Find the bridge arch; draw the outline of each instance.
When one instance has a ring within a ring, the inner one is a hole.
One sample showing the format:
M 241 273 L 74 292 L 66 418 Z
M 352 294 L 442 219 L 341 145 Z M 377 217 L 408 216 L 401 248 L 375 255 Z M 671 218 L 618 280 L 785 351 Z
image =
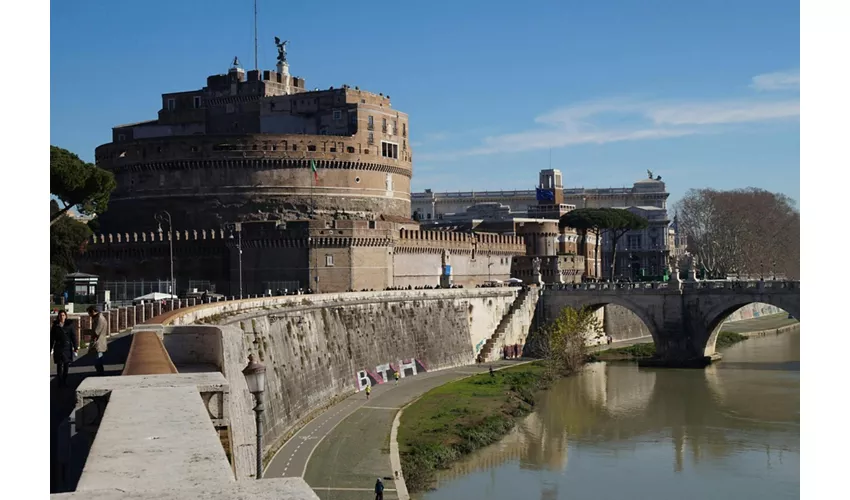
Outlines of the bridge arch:
M 773 294 L 762 294 L 756 295 L 730 296 L 729 300 L 708 310 L 704 315 L 707 335 L 703 356 L 712 356 L 716 351 L 716 342 L 724 321 L 733 313 L 744 306 L 756 303 L 763 303 L 777 307 L 785 311 L 799 321 L 800 317 L 799 296 L 786 293 L 777 293 Z
M 655 344 L 659 346 L 659 338 L 660 326 L 647 307 L 640 305 L 627 296 L 612 294 L 589 294 L 585 293 L 575 294 L 568 294 L 554 293 L 548 296 L 544 292 L 543 301 L 546 312 L 546 320 L 550 321 L 557 317 L 564 308 L 568 307 L 579 309 L 586 307 L 595 312 L 607 305 L 616 305 L 624 308 L 638 317 L 647 328 Z

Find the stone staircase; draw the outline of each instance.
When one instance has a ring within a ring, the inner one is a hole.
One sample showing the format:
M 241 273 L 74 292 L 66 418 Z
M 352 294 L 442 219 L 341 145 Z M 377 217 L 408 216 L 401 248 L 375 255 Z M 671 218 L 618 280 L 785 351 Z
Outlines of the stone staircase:
M 498 353 L 493 352 L 498 346 L 499 342 L 512 324 L 515 318 L 516 312 L 520 310 L 529 301 L 535 302 L 530 306 L 533 308 L 539 297 L 539 293 L 538 288 L 534 287 L 521 290 L 508 310 L 503 316 L 492 336 L 488 339 L 482 347 L 477 357 L 477 362 L 487 362 L 499 358 Z

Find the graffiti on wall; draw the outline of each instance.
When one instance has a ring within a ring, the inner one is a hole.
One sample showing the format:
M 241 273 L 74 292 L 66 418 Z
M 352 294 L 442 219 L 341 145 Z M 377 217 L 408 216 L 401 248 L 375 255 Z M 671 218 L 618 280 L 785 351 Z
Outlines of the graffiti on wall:
M 357 387 L 358 391 L 364 390 L 366 386 L 387 383 L 394 380 L 394 374 L 398 371 L 400 378 L 414 376 L 420 373 L 424 373 L 428 371 L 427 366 L 424 362 L 414 358 L 406 360 L 399 360 L 394 363 L 391 362 L 378 365 L 372 370 L 366 369 L 358 371 L 356 375 Z

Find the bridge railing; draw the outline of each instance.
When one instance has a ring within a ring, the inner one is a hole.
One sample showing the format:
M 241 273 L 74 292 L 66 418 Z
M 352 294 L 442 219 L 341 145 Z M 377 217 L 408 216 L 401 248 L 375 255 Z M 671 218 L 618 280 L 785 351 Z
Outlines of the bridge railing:
M 668 288 L 669 284 L 665 282 L 652 282 L 624 283 L 616 282 L 612 283 L 608 282 L 600 282 L 598 283 L 560 284 L 556 283 L 548 283 L 543 285 L 544 289 L 557 290 L 641 290 L 664 289 Z
M 719 280 L 705 280 L 701 281 L 681 281 L 681 288 L 685 290 L 703 290 L 707 289 L 728 290 L 799 290 L 800 281 L 778 280 L 772 281 L 752 280 L 743 281 Z M 556 290 L 596 291 L 609 290 L 650 290 L 671 289 L 670 282 L 639 282 L 635 283 L 609 282 L 570 284 L 547 283 L 543 285 L 543 289 Z

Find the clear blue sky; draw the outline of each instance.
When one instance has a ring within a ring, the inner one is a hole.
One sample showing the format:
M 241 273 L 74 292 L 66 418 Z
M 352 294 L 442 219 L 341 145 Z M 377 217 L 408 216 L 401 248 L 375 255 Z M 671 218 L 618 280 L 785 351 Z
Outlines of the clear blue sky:
M 288 56 L 293 74 L 307 78 L 308 88 L 351 85 L 391 95 L 394 107 L 408 113 L 414 158 L 413 189 L 458 190 L 530 189 L 542 168 L 552 167 L 562 169 L 567 186 L 601 187 L 630 185 L 651 170 L 664 178 L 675 200 L 691 187 L 731 188 L 753 186 L 781 192 L 799 200 L 799 2 L 787 0 L 713 0 L 709 2 L 647 0 L 510 2 L 506 1 L 445 1 L 375 4 L 336 1 L 298 2 L 259 0 L 260 68 L 273 69 L 275 60 L 274 35 L 290 40 Z M 111 126 L 157 117 L 161 93 L 202 88 L 207 75 L 225 72 L 235 55 L 248 67 L 253 67 L 253 0 L 207 0 L 203 2 L 147 0 L 143 2 L 78 0 L 51 3 L 51 143 L 71 150 L 92 162 L 95 147 L 110 140 Z

